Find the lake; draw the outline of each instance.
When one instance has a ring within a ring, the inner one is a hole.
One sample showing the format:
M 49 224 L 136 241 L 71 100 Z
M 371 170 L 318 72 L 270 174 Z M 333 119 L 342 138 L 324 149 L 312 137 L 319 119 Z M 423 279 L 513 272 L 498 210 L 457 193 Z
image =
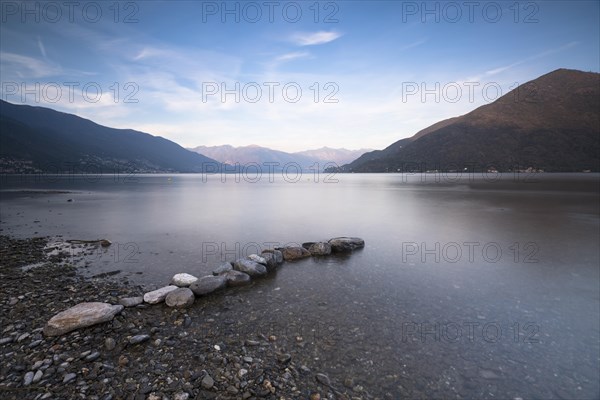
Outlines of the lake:
M 363 237 L 367 246 L 351 255 L 309 259 L 283 265 L 277 272 L 245 290 L 246 301 L 235 314 L 249 330 L 290 337 L 303 337 L 306 363 L 320 364 L 331 378 L 376 396 L 398 397 L 591 399 L 600 397 L 598 378 L 600 361 L 600 198 L 598 174 L 315 174 L 294 177 L 278 175 L 73 175 L 3 176 L 0 206 L 1 234 L 18 237 L 53 236 L 56 240 L 109 238 L 114 245 L 87 255 L 81 269 L 87 276 L 120 270 L 118 277 L 131 283 L 158 287 L 168 283 L 173 273 L 209 274 L 219 263 L 275 246 L 346 236 Z M 249 319 L 242 307 L 251 307 L 254 312 Z

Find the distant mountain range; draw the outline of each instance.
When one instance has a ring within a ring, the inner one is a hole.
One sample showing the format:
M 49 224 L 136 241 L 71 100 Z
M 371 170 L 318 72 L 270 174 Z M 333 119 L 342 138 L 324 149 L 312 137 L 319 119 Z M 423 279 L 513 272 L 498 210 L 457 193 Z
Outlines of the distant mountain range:
M 8 173 L 37 172 L 101 173 L 128 172 L 192 172 L 213 171 L 220 168 L 220 163 L 205 156 L 189 151 L 169 140 L 134 130 L 109 128 L 80 117 L 47 108 L 13 104 L 0 100 L 0 172 Z
M 444 170 L 475 171 L 486 170 L 511 171 L 528 169 L 550 171 L 600 171 L 600 74 L 563 69 L 559 69 L 527 83 L 501 97 L 492 103 L 480 107 L 465 115 L 441 121 L 417 133 L 411 137 L 397 141 L 383 150 L 366 153 L 356 160 L 338 169 L 345 172 L 382 172 Z
M 559 69 L 520 86 L 490 104 L 480 107 L 465 115 L 441 121 L 379 151 L 334 149 L 325 147 L 320 149 L 289 153 L 257 146 L 233 147 L 228 145 L 211 147 L 201 146 L 188 150 L 169 140 L 134 130 L 109 128 L 80 117 L 46 108 L 0 102 L 0 173 L 52 172 L 88 173 L 137 172 L 214 172 L 226 164 L 277 163 L 283 167 L 290 163 L 298 163 L 303 169 L 324 168 L 345 172 L 383 172 L 445 170 L 473 171 L 486 170 L 508 171 L 529 169 L 551 171 L 600 171 L 600 74 L 563 69 Z
M 284 168 L 286 164 L 295 163 L 299 164 L 304 169 L 317 168 L 321 169 L 328 167 L 336 167 L 349 163 L 372 149 L 349 150 L 324 147 L 319 149 L 302 151 L 301 152 L 289 153 L 255 145 L 236 147 L 229 145 L 222 145 L 220 146 L 198 146 L 189 150 L 205 155 L 220 162 L 232 165 L 238 164 L 242 165 L 246 165 L 250 163 L 256 163 L 262 166 L 265 162 L 274 163 L 274 170 Z

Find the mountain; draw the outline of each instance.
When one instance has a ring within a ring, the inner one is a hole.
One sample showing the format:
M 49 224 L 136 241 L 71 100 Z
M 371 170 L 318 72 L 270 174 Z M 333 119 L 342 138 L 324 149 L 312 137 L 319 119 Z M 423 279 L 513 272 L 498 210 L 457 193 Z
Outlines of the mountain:
M 210 157 L 220 162 L 232 165 L 238 164 L 245 165 L 252 163 L 257 163 L 262 167 L 263 163 L 270 162 L 279 164 L 273 166 L 275 170 L 279 170 L 287 164 L 293 163 L 297 163 L 304 168 L 308 168 L 315 162 L 311 158 L 303 156 L 296 156 L 292 154 L 255 145 L 236 147 L 229 145 L 224 145 L 220 146 L 199 146 L 190 150 Z
M 367 153 L 351 163 L 338 169 L 347 172 L 373 172 L 447 170 L 471 170 L 476 171 L 492 169 L 507 171 L 531 168 L 546 171 L 600 171 L 600 74 L 573 70 L 559 69 L 524 84 L 487 105 L 482 106 L 465 115 L 441 121 L 420 131 L 410 138 L 402 139 L 382 150 Z
M 205 156 L 189 151 L 169 140 L 134 130 L 109 128 L 80 117 L 47 108 L 13 104 L 0 100 L 0 172 L 41 172 L 112 173 L 116 171 L 135 172 L 201 172 L 205 170 L 212 171 L 220 167 L 220 163 Z
M 278 163 L 272 167 L 276 170 L 283 169 L 286 164 L 294 163 L 298 164 L 304 169 L 315 169 L 317 164 L 319 169 L 323 169 L 327 163 L 332 163 L 336 166 L 345 164 L 357 158 L 367 150 L 358 150 L 334 149 L 324 147 L 320 149 L 303 151 L 294 153 L 289 153 L 255 145 L 236 147 L 229 145 L 222 145 L 220 146 L 199 146 L 188 150 L 203 154 L 220 162 L 233 165 L 237 163 L 241 165 L 246 165 L 250 163 L 256 163 L 262 166 L 265 163 Z
M 335 148 L 323 147 L 319 149 L 300 151 L 293 154 L 306 156 L 321 162 L 322 163 L 334 163 L 338 165 L 344 165 L 358 158 L 365 153 L 373 150 L 371 149 L 350 150 L 342 148 Z

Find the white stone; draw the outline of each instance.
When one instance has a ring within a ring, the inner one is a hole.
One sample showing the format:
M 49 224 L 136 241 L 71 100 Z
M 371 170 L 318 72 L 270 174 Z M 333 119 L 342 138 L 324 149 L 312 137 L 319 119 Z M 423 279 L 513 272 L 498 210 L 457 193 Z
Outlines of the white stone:
M 247 258 L 255 262 L 265 265 L 267 264 L 267 260 L 265 258 L 260 256 L 256 254 L 250 254 Z
M 166 296 L 171 292 L 179 288 L 173 285 L 168 285 L 170 286 L 163 287 L 159 289 L 146 293 L 145 293 L 143 297 L 145 302 L 151 304 L 157 304 L 165 300 Z
M 64 334 L 73 330 L 94 325 L 100 323 L 109 321 L 113 319 L 115 315 L 122 311 L 124 307 L 121 305 L 112 305 L 107 303 L 95 302 L 86 302 L 77 305 L 57 314 L 50 319 L 44 329 L 44 333 L 48 336 L 55 336 Z
M 198 280 L 198 278 L 192 275 L 185 273 L 179 273 L 175 275 L 174 275 L 171 281 L 171 285 L 174 285 L 180 287 L 187 287 Z

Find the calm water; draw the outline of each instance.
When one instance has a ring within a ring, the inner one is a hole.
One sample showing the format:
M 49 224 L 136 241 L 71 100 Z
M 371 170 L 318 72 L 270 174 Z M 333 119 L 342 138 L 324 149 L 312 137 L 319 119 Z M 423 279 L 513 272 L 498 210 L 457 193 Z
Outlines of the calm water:
M 230 260 L 273 246 L 347 235 L 364 237 L 367 247 L 351 256 L 307 260 L 285 265 L 275 274 L 243 292 L 253 311 L 251 319 L 241 311 L 238 316 L 248 329 L 266 329 L 281 336 L 303 336 L 308 343 L 299 353 L 309 365 L 326 373 L 337 383 L 351 378 L 371 395 L 399 397 L 532 398 L 599 399 L 600 327 L 600 209 L 598 174 L 541 174 L 462 176 L 376 174 L 372 175 L 336 175 L 331 183 L 307 174 L 294 184 L 279 176 L 262 176 L 259 181 L 198 175 L 1 177 L 1 233 L 21 237 L 59 235 L 64 239 L 109 239 L 115 244 L 86 258 L 88 274 L 120 270 L 123 279 L 156 286 L 167 284 L 174 273 L 207 274 L 222 260 Z M 70 193 L 46 193 L 53 189 Z

